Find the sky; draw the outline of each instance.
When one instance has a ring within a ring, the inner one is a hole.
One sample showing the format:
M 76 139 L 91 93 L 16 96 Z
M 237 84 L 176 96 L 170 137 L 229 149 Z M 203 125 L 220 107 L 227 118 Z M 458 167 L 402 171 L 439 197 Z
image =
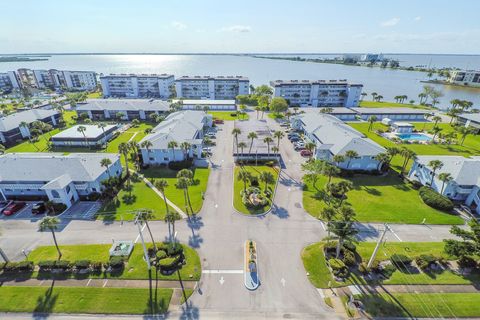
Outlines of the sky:
M 79 1 L 59 0 L 0 0 L 0 8 L 3 14 L 0 20 L 0 53 L 224 53 L 331 53 L 356 52 L 480 54 L 480 0 L 404 0 L 398 1 L 382 0 L 344 1 L 302 0 L 289 1 L 279 0 L 168 0 L 83 0 Z

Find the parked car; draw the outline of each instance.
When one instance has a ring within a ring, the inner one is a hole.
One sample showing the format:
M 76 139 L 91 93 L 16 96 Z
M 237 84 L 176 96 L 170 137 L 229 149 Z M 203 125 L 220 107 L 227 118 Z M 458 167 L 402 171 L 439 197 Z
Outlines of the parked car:
M 280 126 L 283 127 L 290 127 L 290 124 L 288 123 L 281 123 Z
M 40 203 L 35 203 L 32 207 L 32 214 L 40 214 L 45 212 L 46 211 L 46 207 L 44 203 L 42 202 L 38 202 Z
M 13 202 L 15 203 L 11 204 L 8 206 L 3 210 L 3 214 L 9 216 L 14 214 L 19 211 L 26 206 L 26 203 L 24 202 Z
M 214 122 L 216 124 L 224 124 L 224 120 L 220 119 L 215 119 Z
M 304 149 L 303 151 L 302 149 L 300 153 L 302 157 L 310 157 L 312 156 L 312 152 L 309 150 Z
M 5 201 L 0 201 L 0 213 L 7 207 L 12 204 L 13 204 L 13 201 L 12 200 L 9 200 Z
M 295 146 L 294 149 L 295 151 L 299 151 L 306 150 L 305 147 L 306 146 Z
M 207 133 L 206 132 L 205 137 L 208 137 L 212 139 L 215 139 L 216 137 L 215 133 L 209 133 L 211 132 Z
M 300 141 L 302 139 L 299 137 L 293 137 L 289 139 L 291 140 L 290 141 L 293 143 Z

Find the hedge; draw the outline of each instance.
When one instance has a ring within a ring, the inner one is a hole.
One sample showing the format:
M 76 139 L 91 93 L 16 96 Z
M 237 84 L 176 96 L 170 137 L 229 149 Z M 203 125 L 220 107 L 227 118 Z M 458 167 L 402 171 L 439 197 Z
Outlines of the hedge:
M 424 186 L 419 189 L 419 194 L 424 203 L 428 205 L 433 208 L 448 212 L 452 211 L 454 206 L 451 200 L 444 196 L 436 192 L 430 188 L 425 186 Z
M 409 268 L 411 266 L 412 260 L 411 258 L 402 254 L 393 254 L 390 258 L 390 260 L 393 266 L 400 270 L 405 270 Z
M 6 272 L 28 272 L 33 271 L 34 267 L 34 265 L 32 261 L 23 261 L 19 262 L 9 262 L 4 264 L 2 269 Z
M 124 263 L 124 258 L 119 256 L 112 256 L 109 261 L 106 265 L 106 267 L 109 267 L 113 269 L 121 269 L 124 267 L 125 261 Z

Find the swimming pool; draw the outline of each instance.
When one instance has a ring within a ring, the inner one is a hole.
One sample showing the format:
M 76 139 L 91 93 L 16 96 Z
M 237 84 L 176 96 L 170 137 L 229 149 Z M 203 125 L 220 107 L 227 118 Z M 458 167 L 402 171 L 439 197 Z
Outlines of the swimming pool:
M 407 133 L 403 134 L 397 134 L 398 138 L 402 139 L 400 140 L 418 141 L 430 141 L 432 138 L 424 134 L 412 133 Z

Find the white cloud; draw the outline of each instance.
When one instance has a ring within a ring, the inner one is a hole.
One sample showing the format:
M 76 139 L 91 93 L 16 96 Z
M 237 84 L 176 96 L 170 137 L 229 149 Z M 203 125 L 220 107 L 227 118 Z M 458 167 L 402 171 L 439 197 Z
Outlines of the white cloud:
M 420 16 L 418 16 L 414 18 L 414 21 L 419 21 L 423 18 Z
M 251 27 L 250 26 L 240 25 L 232 25 L 234 26 L 224 27 L 220 30 L 222 31 L 227 32 L 246 33 L 247 33 L 251 31 Z
M 171 25 L 176 29 L 179 30 L 183 30 L 187 28 L 187 24 L 186 26 L 184 23 L 177 21 L 173 21 Z
M 396 25 L 400 22 L 400 18 L 395 18 L 397 17 L 390 19 L 382 22 L 381 25 L 383 27 L 392 27 Z

